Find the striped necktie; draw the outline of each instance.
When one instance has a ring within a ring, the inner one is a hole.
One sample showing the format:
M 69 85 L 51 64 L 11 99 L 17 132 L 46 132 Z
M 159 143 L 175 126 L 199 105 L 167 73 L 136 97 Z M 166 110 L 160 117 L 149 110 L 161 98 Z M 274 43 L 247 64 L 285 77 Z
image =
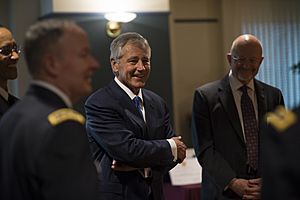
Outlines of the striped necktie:
M 143 117 L 142 108 L 141 100 L 139 96 L 135 96 L 133 99 L 134 104 L 135 106 L 138 110 L 141 116 Z

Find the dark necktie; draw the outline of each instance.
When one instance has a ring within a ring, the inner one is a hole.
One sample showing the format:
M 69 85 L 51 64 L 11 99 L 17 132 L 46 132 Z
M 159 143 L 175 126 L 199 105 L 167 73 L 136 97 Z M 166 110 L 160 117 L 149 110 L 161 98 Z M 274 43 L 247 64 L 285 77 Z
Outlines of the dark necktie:
M 142 108 L 141 100 L 140 97 L 136 96 L 133 98 L 133 101 L 135 105 L 138 110 L 140 115 L 143 117 Z
M 133 101 L 135 105 L 139 112 L 139 113 L 143 119 L 144 119 L 142 111 L 142 99 L 141 101 L 140 97 L 136 96 L 133 99 Z M 138 170 L 141 175 L 145 178 L 148 178 L 152 176 L 151 173 L 152 173 L 151 168 L 143 168 Z M 151 193 L 150 187 L 149 189 L 149 193 Z
M 241 107 L 243 119 L 244 131 L 245 136 L 246 140 L 247 157 L 248 163 L 252 168 L 256 170 L 258 166 L 258 129 L 255 112 L 252 101 L 248 95 L 247 91 L 248 87 L 244 85 L 239 89 L 242 91 L 241 102 Z

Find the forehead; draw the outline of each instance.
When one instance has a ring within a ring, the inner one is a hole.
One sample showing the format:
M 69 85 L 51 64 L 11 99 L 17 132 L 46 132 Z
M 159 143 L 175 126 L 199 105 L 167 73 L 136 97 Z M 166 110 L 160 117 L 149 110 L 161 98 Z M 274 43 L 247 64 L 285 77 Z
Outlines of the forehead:
M 14 41 L 13 37 L 11 33 L 8 29 L 4 28 L 0 28 L 0 46 L 2 46 L 8 43 L 14 42 Z
M 243 41 L 237 44 L 235 49 L 234 54 L 241 56 L 255 57 L 262 56 L 262 49 L 259 43 L 255 42 Z
M 150 57 L 150 50 L 147 46 L 140 43 L 129 43 L 131 42 L 127 43 L 123 48 L 122 51 L 123 55 L 134 56 L 132 55 L 142 54 L 143 56 Z

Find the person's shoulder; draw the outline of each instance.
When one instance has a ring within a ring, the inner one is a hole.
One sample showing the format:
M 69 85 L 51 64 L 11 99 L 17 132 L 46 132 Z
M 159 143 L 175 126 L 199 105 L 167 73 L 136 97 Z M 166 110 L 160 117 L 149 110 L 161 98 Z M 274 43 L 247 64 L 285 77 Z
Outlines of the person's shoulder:
M 257 84 L 268 90 L 273 91 L 281 92 L 282 91 L 278 88 L 274 86 L 268 84 L 259 80 L 255 79 L 256 84 Z
M 164 100 L 161 96 L 154 92 L 148 89 L 143 88 L 142 90 L 143 94 L 146 98 L 151 98 L 153 100 L 157 99 L 156 100 L 164 101 Z
M 79 124 L 84 125 L 85 121 L 85 117 L 78 112 L 70 108 L 61 108 L 59 109 L 52 111 L 54 112 L 49 113 L 48 118 L 47 116 L 48 121 L 52 127 L 54 127 L 67 122 L 74 122 Z
M 300 112 L 300 107 L 294 108 L 296 109 L 290 110 L 287 109 L 283 106 L 278 106 L 273 112 L 267 113 L 266 118 L 267 123 L 278 133 L 284 133 L 291 130 L 291 128 L 300 126 L 300 120 L 299 122 Z
M 88 96 L 88 97 L 85 103 L 86 104 L 97 101 L 99 101 L 97 102 L 101 101 L 102 98 L 106 98 L 107 94 L 107 86 L 106 86 L 102 88 L 100 88 L 98 89 Z
M 210 92 L 217 90 L 220 86 L 222 84 L 222 80 L 216 80 L 211 82 L 205 83 L 206 84 L 200 86 L 195 89 L 195 91 L 199 91 L 197 92 L 203 91 L 201 92 L 206 91 L 212 91 Z

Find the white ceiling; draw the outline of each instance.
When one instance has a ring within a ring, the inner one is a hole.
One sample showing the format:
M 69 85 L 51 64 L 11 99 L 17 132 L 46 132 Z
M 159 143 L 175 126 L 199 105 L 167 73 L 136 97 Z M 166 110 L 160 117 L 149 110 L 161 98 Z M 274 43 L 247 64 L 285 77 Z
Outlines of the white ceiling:
M 166 12 L 170 11 L 169 0 L 41 0 L 42 8 L 42 14 L 57 13 L 103 13 L 120 11 L 141 12 Z

